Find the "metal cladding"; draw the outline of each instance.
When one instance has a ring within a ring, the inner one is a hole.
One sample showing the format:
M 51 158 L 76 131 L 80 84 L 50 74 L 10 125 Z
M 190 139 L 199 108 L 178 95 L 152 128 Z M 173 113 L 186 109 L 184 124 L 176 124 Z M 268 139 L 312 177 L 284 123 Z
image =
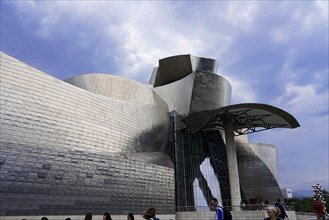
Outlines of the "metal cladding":
M 230 201 L 230 188 L 228 184 L 228 167 L 218 167 L 218 160 L 222 164 L 228 163 L 226 156 L 222 156 L 227 152 L 222 150 L 223 140 L 214 136 L 219 135 L 210 131 L 223 130 L 228 122 L 232 123 L 234 133 L 236 136 L 273 128 L 295 128 L 300 126 L 297 120 L 290 114 L 273 106 L 257 103 L 247 103 L 230 105 L 231 87 L 226 79 L 216 74 L 218 62 L 211 59 L 195 57 L 190 55 L 182 55 L 165 58 L 159 61 L 159 67 L 154 69 L 149 83 L 154 85 L 154 89 L 168 104 L 170 111 L 174 111 L 175 135 L 176 140 L 175 147 L 178 153 L 194 159 L 185 161 L 189 164 L 189 169 L 182 169 L 179 160 L 183 159 L 179 155 L 176 167 L 176 179 L 184 182 L 185 185 L 178 183 L 179 187 L 176 197 L 176 204 L 187 207 L 193 206 L 197 207 L 196 203 L 208 205 L 212 196 L 220 194 L 222 202 L 227 205 L 232 205 Z M 239 144 L 237 151 L 238 163 L 238 171 L 240 175 L 243 198 L 248 203 L 257 197 L 272 201 L 282 196 L 279 186 L 276 180 L 276 155 L 266 153 L 266 149 L 273 153 L 273 147 L 260 149 L 253 147 L 257 153 L 254 152 L 250 144 Z M 200 172 L 201 167 L 209 173 L 213 172 L 217 177 L 220 184 L 220 190 L 211 186 Z M 194 148 L 199 148 L 208 153 L 200 153 Z M 265 156 L 274 156 L 275 163 Z M 204 164 L 209 159 L 212 168 Z M 261 178 L 252 178 L 253 175 L 262 175 Z M 181 173 L 190 173 L 190 176 L 185 176 Z M 197 187 L 192 181 L 198 180 Z M 254 190 L 262 186 L 262 190 Z M 219 150 L 213 150 L 215 145 Z M 202 191 L 202 195 L 195 192 Z M 190 132 L 185 132 L 185 127 Z
M 197 70 L 205 72 L 213 73 L 217 72 L 218 65 L 218 61 L 213 59 L 197 57 L 190 55 L 176 55 L 178 56 L 173 56 L 162 59 L 159 60 L 159 67 L 157 71 L 157 74 L 155 78 L 154 87 L 165 85 L 181 79 L 185 77 L 191 73 Z
M 159 61 L 159 67 L 153 73 L 150 82 L 154 81 L 154 91 L 156 92 L 168 103 L 170 111 L 175 110 L 180 118 L 182 119 L 196 112 L 207 110 L 213 110 L 230 104 L 231 94 L 231 87 L 228 81 L 223 77 L 216 74 L 218 66 L 218 61 L 212 59 L 196 57 L 191 55 L 181 55 L 166 58 Z
M 277 182 L 276 174 L 277 172 L 276 151 L 272 146 L 268 146 L 264 145 L 255 147 L 256 146 L 251 146 L 247 143 L 242 142 L 238 140 L 235 142 L 237 146 L 237 155 L 239 170 L 240 183 L 243 188 L 245 194 L 247 198 L 254 199 L 260 198 L 271 202 L 275 202 L 277 198 L 283 198 L 280 188 Z M 265 159 L 266 163 L 265 161 L 261 159 Z
M 97 94 L 106 96 L 118 100 L 136 102 L 156 107 L 160 109 L 167 111 L 167 104 L 155 93 L 143 84 L 141 84 L 135 81 L 117 76 L 106 74 L 86 74 L 80 75 L 64 80 L 64 81 L 83 89 L 91 92 Z
M 230 205 L 230 185 L 228 181 L 228 162 L 225 144 L 223 127 L 228 114 L 233 121 L 235 135 L 246 134 L 241 129 L 255 131 L 256 127 L 266 128 L 283 127 L 292 128 L 300 126 L 290 114 L 271 106 L 253 103 L 230 105 L 231 93 L 231 86 L 225 78 L 216 74 L 218 62 L 213 59 L 184 55 L 165 58 L 159 61 L 159 67 L 154 68 L 148 86 L 128 79 L 101 73 L 79 75 L 63 81 L 46 74 L 1 52 L 0 91 L 1 110 L 0 167 L 1 198 L 0 215 L 83 215 L 87 212 L 99 214 L 109 211 L 113 214 L 125 215 L 129 212 L 139 213 L 151 206 L 156 207 L 158 214 L 170 214 L 180 210 L 182 205 L 184 210 L 208 209 L 210 198 L 215 196 L 222 200 L 224 205 Z M 276 178 L 276 149 L 272 146 L 259 147 L 250 145 L 247 140 L 236 138 L 238 165 L 243 194 L 242 198 L 247 200 L 260 196 L 268 200 L 282 196 Z
M 250 142 L 248 145 L 259 158 L 261 161 L 265 163 L 265 164 L 272 173 L 276 180 L 278 178 L 277 169 L 277 150 L 275 146 L 274 145 L 258 143 L 254 144 L 250 144 Z
M 83 215 L 88 211 L 100 214 L 106 211 L 116 214 L 127 214 L 125 210 L 139 213 L 151 204 L 157 207 L 158 213 L 174 213 L 174 170 L 172 160 L 163 150 L 167 142 L 169 121 L 168 108 L 161 98 L 150 89 L 136 82 L 118 77 L 100 75 L 75 77 L 69 81 L 89 90 L 81 89 L 43 73 L 1 52 L 1 143 L 1 154 L 0 158 L 1 172 L 1 215 L 53 215 L 78 214 Z M 133 90 L 134 94 L 129 94 L 129 89 Z M 138 97 L 141 93 L 145 99 Z

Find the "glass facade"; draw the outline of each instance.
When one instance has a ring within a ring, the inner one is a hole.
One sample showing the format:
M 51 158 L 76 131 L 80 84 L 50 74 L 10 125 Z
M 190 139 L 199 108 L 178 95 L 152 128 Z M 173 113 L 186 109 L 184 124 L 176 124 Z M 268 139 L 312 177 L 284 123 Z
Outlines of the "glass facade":
M 187 128 L 179 130 L 173 131 L 173 136 L 171 145 L 175 146 L 174 156 L 171 157 L 175 159 L 176 201 L 177 211 L 188 211 L 209 209 L 211 198 L 215 197 L 226 206 L 230 206 L 230 190 L 228 176 L 228 171 L 225 145 L 220 132 L 218 131 L 203 131 L 193 135 Z M 173 116 L 172 121 L 174 124 Z M 175 126 L 171 126 L 173 129 Z

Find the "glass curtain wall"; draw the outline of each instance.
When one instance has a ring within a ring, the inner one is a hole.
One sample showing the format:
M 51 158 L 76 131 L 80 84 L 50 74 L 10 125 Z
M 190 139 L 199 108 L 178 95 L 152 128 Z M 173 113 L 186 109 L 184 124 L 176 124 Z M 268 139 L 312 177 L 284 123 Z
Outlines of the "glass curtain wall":
M 175 164 L 176 204 L 176 211 L 205 211 L 210 210 L 210 200 L 214 197 L 218 199 L 223 205 L 228 207 L 231 205 L 230 200 L 230 191 L 228 175 L 226 148 L 220 132 L 218 131 L 204 131 L 194 134 L 192 134 L 187 128 L 178 129 L 180 121 L 173 112 L 171 115 L 171 129 L 168 148 L 167 148 Z

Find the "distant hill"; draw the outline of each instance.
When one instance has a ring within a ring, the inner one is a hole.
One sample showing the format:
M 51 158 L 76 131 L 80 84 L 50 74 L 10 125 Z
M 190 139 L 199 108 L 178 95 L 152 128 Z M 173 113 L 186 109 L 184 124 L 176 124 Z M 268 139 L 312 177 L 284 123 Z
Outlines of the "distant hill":
M 313 197 L 314 195 L 314 194 L 313 190 L 297 190 L 292 192 L 294 198 L 310 197 Z

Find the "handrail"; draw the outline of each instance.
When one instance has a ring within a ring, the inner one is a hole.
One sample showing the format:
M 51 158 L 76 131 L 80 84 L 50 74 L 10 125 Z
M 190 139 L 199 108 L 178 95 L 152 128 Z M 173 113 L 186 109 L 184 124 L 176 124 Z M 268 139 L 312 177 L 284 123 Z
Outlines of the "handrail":
M 194 212 L 192 211 L 201 212 L 205 212 L 214 211 L 214 208 L 210 206 L 176 206 L 176 211 L 179 212 Z M 238 206 L 240 209 L 240 211 L 255 211 L 266 210 L 268 206 L 269 207 L 273 207 L 275 205 L 273 204 L 266 205 L 264 204 L 253 204 L 249 205 Z M 285 211 L 294 211 L 294 210 L 293 206 L 285 206 L 283 207 L 287 210 Z M 230 210 L 233 210 L 232 207 L 233 206 L 224 206 Z

